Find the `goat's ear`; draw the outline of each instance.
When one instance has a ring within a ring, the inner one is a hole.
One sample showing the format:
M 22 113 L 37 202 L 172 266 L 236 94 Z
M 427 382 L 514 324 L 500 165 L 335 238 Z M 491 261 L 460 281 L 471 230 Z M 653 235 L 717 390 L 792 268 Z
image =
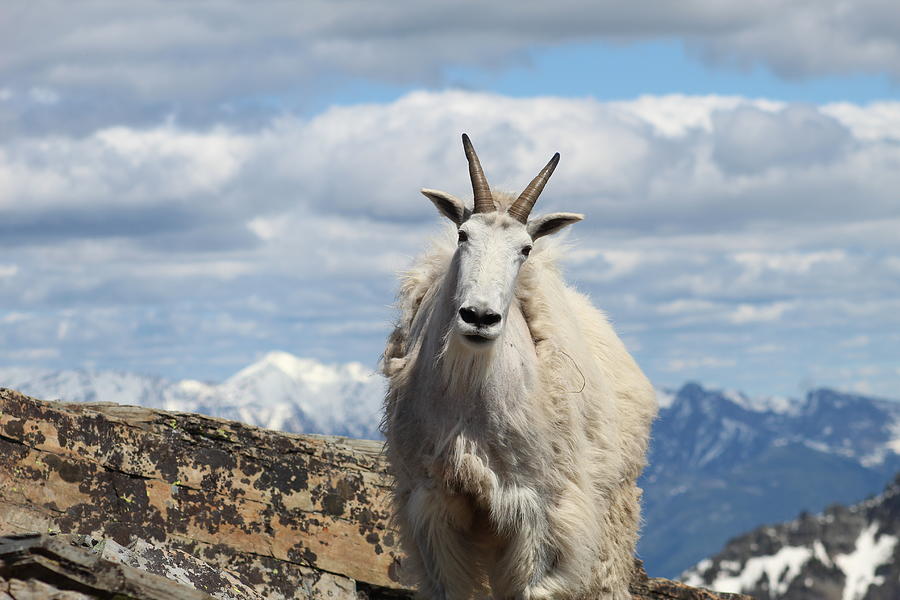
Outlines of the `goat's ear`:
M 459 227 L 471 214 L 471 212 L 460 199 L 448 193 L 436 190 L 423 188 L 420 192 L 430 199 L 438 209 L 440 213 L 451 220 Z
M 585 215 L 573 213 L 553 213 L 541 216 L 527 223 L 527 230 L 533 240 L 556 232 L 567 226 L 582 220 Z

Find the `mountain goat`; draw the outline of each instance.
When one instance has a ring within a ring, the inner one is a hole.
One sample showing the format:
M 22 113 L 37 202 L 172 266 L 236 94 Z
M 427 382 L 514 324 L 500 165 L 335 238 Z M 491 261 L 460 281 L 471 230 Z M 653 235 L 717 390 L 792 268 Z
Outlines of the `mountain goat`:
M 519 197 L 491 191 L 469 137 L 462 135 L 474 193 L 474 210 L 449 193 L 428 189 L 421 190 L 454 225 L 403 277 L 398 298 L 401 315 L 384 352 L 383 369 L 389 380 L 383 425 L 387 455 L 395 482 L 393 512 L 410 568 L 424 597 L 438 600 L 465 599 L 488 593 L 495 599 L 627 598 L 639 521 L 639 489 L 635 483 L 644 465 L 650 427 L 657 410 L 653 389 L 602 313 L 583 296 L 564 284 L 553 257 L 558 251 L 540 239 L 584 218 L 576 213 L 555 213 L 529 220 L 530 211 L 560 159 L 557 153 Z

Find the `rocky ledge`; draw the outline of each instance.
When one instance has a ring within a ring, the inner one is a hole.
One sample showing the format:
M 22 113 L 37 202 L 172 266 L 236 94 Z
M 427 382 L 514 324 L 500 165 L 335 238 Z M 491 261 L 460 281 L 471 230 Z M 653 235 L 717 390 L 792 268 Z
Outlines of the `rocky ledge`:
M 412 598 L 403 581 L 403 557 L 388 521 L 388 486 L 379 442 L 320 436 L 285 434 L 209 417 L 109 404 L 65 403 L 42 401 L 0 388 L 0 537 L 0 591 L 0 600 L 126 598 L 306 599 Z M 635 599 L 733 599 L 745 597 L 711 592 L 648 576 L 639 568 L 631 588 Z

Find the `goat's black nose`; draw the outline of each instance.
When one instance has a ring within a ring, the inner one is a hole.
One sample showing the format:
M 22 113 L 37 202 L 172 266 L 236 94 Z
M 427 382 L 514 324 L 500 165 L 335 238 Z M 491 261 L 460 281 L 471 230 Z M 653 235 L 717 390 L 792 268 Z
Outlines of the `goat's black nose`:
M 502 316 L 488 309 L 480 310 L 473 307 L 464 307 L 459 310 L 460 317 L 466 322 L 477 327 L 488 327 L 500 322 Z

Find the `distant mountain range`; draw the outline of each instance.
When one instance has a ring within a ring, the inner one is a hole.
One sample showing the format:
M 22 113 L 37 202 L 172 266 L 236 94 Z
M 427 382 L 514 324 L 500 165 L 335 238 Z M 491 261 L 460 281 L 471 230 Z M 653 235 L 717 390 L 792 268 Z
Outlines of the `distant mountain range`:
M 816 512 L 835 502 L 850 504 L 879 491 L 900 468 L 900 403 L 822 389 L 810 391 L 804 399 L 750 398 L 736 392 L 712 390 L 691 382 L 678 390 L 660 390 L 661 416 L 655 424 L 649 462 L 641 483 L 644 490 L 644 524 L 639 553 L 651 575 L 673 577 L 720 549 L 728 539 L 763 524 L 787 520 L 803 510 Z M 274 351 L 218 385 L 189 380 L 176 382 L 136 374 L 86 370 L 58 371 L 24 368 L 0 368 L 0 384 L 40 398 L 74 401 L 107 401 L 212 415 L 279 430 L 377 438 L 384 379 L 357 363 L 330 365 Z
M 8 387 L 39 398 L 89 402 L 102 401 L 130 404 L 175 411 L 194 412 L 243 422 L 263 427 L 290 432 L 322 433 L 377 440 L 381 406 L 385 385 L 382 377 L 358 363 L 327 365 L 311 359 L 303 359 L 284 352 L 272 352 L 221 383 L 214 384 L 191 380 L 174 382 L 156 377 L 112 371 L 74 370 L 57 371 L 31 368 L 0 367 L 0 387 Z
M 817 512 L 834 503 L 850 504 L 880 491 L 900 468 L 900 403 L 822 389 L 809 391 L 802 401 L 778 398 L 752 399 L 738 393 L 709 390 L 691 382 L 674 393 L 660 393 L 662 408 L 654 429 L 648 466 L 643 475 L 645 524 L 638 550 L 652 575 L 672 577 L 719 549 L 730 538 L 761 525 L 790 519 L 802 510 Z
M 728 592 L 742 592 L 760 600 L 897 600 L 900 595 L 900 476 L 878 496 L 849 507 L 835 505 L 818 515 L 802 514 L 796 519 L 779 525 L 762 527 L 730 541 L 720 553 L 699 563 L 684 573 L 682 577 L 688 584 Z

